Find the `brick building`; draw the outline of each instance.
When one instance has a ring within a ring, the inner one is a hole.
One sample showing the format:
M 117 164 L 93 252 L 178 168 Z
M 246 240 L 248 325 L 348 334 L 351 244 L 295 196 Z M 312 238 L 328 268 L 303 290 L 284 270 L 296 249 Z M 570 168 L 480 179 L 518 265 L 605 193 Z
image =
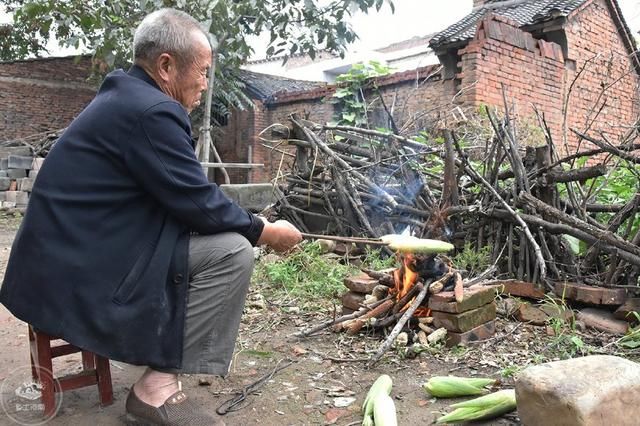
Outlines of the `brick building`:
M 91 100 L 95 95 L 97 86 L 89 82 L 91 63 L 90 57 L 70 57 L 35 59 L 9 62 L 0 62 L 0 141 L 4 141 L 27 137 L 64 128 Z
M 519 117 L 530 118 L 534 116 L 534 107 L 544 114 L 557 147 L 563 147 L 565 134 L 569 149 L 576 149 L 577 140 L 568 129 L 603 131 L 610 140 L 615 140 L 633 128 L 638 116 L 638 89 L 640 66 L 633 37 L 623 18 L 617 0 L 539 0 L 475 1 L 473 12 L 438 34 L 422 39 L 438 56 L 440 63 L 379 78 L 375 82 L 377 92 L 393 112 L 394 123 L 406 133 L 414 133 L 431 127 L 435 120 L 447 122 L 456 121 L 485 104 L 503 108 L 502 86 Z M 283 153 L 265 148 L 260 137 L 270 138 L 269 128 L 276 123 L 286 124 L 288 115 L 296 111 L 319 123 L 330 121 L 334 114 L 333 105 L 322 100 L 334 93 L 335 86 L 314 82 L 306 82 L 245 71 L 242 76 L 253 103 L 253 109 L 235 111 L 224 122 L 216 144 L 224 162 L 263 163 L 265 168 L 229 170 L 233 183 L 268 181 L 278 169 Z M 68 58 L 0 63 L 0 141 L 63 127 L 90 99 L 94 91 L 77 68 L 88 65 L 88 60 L 77 64 Z M 374 123 L 382 123 L 386 116 L 378 108 L 369 114 Z

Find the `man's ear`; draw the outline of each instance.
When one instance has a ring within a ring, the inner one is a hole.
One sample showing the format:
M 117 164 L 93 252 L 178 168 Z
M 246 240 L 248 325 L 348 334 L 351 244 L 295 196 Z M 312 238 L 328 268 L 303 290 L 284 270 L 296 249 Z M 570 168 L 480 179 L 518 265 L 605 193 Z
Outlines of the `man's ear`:
M 175 68 L 176 66 L 174 58 L 168 53 L 163 53 L 157 58 L 156 63 L 158 76 L 165 82 L 171 80 L 171 76 L 176 70 Z

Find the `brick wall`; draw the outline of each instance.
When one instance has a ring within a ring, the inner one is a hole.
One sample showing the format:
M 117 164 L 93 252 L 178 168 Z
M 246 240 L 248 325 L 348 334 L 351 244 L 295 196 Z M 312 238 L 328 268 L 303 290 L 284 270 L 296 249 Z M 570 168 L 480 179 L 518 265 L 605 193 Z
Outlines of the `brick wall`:
M 638 74 L 633 68 L 627 52 L 604 1 L 589 2 L 571 16 L 566 27 L 567 41 L 567 59 L 560 44 L 533 38 L 531 34 L 517 28 L 517 24 L 500 16 L 488 16 L 479 23 L 476 37 L 458 52 L 460 56 L 458 80 L 458 89 L 468 88 L 458 99 L 461 104 L 476 107 L 483 104 L 504 108 L 502 89 L 504 85 L 508 101 L 515 106 L 515 116 L 537 127 L 537 121 L 534 117 L 534 107 L 544 115 L 558 149 L 564 146 L 563 113 L 563 101 L 570 90 L 566 128 L 603 130 L 615 140 L 626 132 L 638 114 Z M 578 146 L 578 139 L 567 129 L 567 143 L 572 153 Z M 543 135 L 539 132 L 537 141 L 532 139 L 530 143 L 544 143 Z M 580 70 L 580 76 L 569 89 Z M 580 148 L 586 148 L 588 144 L 582 143 Z
M 77 62 L 72 58 L 58 58 L 18 61 L 14 62 L 0 62 L 0 141 L 10 140 L 48 131 L 52 131 L 66 127 L 72 120 L 91 100 L 95 96 L 96 86 L 86 81 L 90 74 L 91 63 L 89 58 L 83 57 Z
M 609 140 L 616 141 L 626 133 L 637 119 L 640 109 L 638 103 L 638 73 L 633 67 L 623 40 L 610 15 L 615 12 L 602 0 L 587 3 L 584 8 L 572 16 L 566 28 L 569 60 L 575 62 L 575 66 L 566 69 L 565 81 L 567 86 L 573 82 L 578 72 L 582 71 L 571 92 L 568 113 L 570 126 L 582 131 L 590 127 L 592 133 L 604 132 Z M 575 143 L 575 138 L 571 138 L 570 142 Z

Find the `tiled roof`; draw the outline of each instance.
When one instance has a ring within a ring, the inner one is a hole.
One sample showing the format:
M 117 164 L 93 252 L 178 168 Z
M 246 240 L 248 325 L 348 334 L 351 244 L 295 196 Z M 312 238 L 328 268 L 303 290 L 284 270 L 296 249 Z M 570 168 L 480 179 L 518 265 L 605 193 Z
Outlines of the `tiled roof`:
M 273 75 L 259 73 L 242 69 L 239 72 L 239 78 L 245 85 L 249 96 L 263 101 L 268 100 L 278 93 L 297 92 L 312 90 L 321 87 L 326 86 L 326 82 L 307 81 L 294 79 Z
M 521 26 L 528 26 L 555 19 L 559 17 L 567 16 L 589 0 L 514 0 L 504 1 L 490 0 L 481 7 L 475 10 L 459 21 L 441 32 L 434 35 L 430 42 L 430 46 L 434 49 L 442 45 L 466 41 L 474 37 L 477 23 L 485 14 L 490 12 L 510 19 L 516 22 Z

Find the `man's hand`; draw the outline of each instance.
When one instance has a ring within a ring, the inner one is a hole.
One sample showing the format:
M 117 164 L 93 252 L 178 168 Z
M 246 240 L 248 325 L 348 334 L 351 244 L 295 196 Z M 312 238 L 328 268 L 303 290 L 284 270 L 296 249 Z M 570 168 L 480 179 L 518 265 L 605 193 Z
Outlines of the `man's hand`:
M 279 220 L 273 223 L 269 222 L 264 218 L 261 218 L 265 224 L 263 231 L 258 241 L 258 245 L 266 244 L 276 251 L 281 252 L 287 251 L 297 244 L 302 240 L 302 236 L 298 230 L 289 222 L 284 220 Z

